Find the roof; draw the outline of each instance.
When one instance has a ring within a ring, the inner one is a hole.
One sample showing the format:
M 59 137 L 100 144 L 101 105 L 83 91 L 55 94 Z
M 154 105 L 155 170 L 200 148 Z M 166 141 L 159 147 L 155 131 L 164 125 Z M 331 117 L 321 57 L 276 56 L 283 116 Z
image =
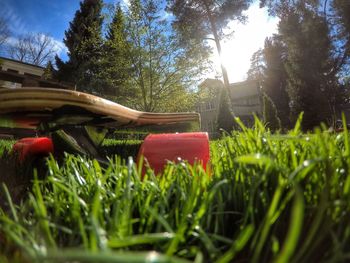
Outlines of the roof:
M 259 92 L 258 87 L 258 83 L 255 81 L 246 80 L 246 81 L 239 82 L 233 83 L 230 84 L 230 94 L 232 99 L 236 99 L 246 97 L 254 96 L 258 94 Z M 198 86 L 201 88 L 211 88 L 215 89 L 224 87 L 224 85 L 222 81 L 217 79 L 211 79 L 209 78 L 205 80 Z
M 45 68 L 41 66 L 36 65 L 25 62 L 19 61 L 14 59 L 3 57 L 0 56 L 0 60 L 5 60 L 10 61 L 21 64 L 30 66 L 39 68 L 44 70 Z
M 214 79 L 208 78 L 206 79 L 200 84 L 199 85 L 200 88 L 211 87 L 218 87 L 223 86 L 223 84 L 221 80 L 217 79 Z
M 239 82 L 230 84 L 230 88 L 231 98 L 234 99 L 238 98 L 254 96 L 258 94 L 259 93 L 258 88 L 258 83 L 254 81 L 242 81 L 244 82 Z

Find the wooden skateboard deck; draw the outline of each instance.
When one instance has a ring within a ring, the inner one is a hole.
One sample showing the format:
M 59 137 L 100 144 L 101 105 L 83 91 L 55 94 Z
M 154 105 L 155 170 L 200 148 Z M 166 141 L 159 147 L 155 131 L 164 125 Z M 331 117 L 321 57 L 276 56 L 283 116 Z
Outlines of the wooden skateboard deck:
M 150 129 L 158 127 L 168 127 L 176 133 L 176 127 L 181 127 L 190 125 L 199 127 L 200 123 L 199 113 L 153 113 L 137 111 L 97 96 L 81 92 L 68 90 L 48 88 L 21 88 L 19 89 L 6 89 L 0 90 L 0 128 L 3 130 L 9 129 L 13 132 L 15 130 L 33 130 L 48 129 L 54 130 L 67 126 L 94 126 L 113 129 L 121 128 L 131 128 L 150 127 Z

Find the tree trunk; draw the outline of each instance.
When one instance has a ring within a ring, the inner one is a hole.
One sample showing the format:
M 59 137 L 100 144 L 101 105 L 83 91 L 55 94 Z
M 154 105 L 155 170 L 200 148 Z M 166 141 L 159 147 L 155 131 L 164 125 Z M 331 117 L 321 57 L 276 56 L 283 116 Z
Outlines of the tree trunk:
M 211 26 L 212 34 L 213 32 L 214 39 L 219 56 L 221 67 L 222 74 L 223 76 L 224 86 L 227 91 L 227 96 L 228 94 L 230 104 L 229 107 L 231 114 L 235 115 L 234 114 L 232 110 L 232 104 L 233 106 L 230 90 L 229 88 L 230 86 L 228 75 L 225 65 L 223 64 L 222 57 L 222 50 L 220 40 L 215 22 L 214 18 L 212 15 L 208 5 L 206 4 L 204 0 L 204 3 L 209 21 Z

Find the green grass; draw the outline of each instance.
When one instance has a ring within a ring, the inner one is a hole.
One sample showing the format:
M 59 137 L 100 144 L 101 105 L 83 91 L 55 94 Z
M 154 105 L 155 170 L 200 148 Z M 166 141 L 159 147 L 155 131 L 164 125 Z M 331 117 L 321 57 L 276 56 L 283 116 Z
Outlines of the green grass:
M 302 134 L 297 123 L 295 129 L 284 135 L 271 134 L 258 120 L 252 130 L 241 125 L 242 130 L 211 143 L 211 174 L 206 173 L 201 167 L 191 167 L 185 164 L 169 165 L 161 177 L 155 177 L 150 170 L 141 181 L 140 171 L 131 158 L 123 160 L 116 156 L 111 158 L 108 168 L 102 168 L 98 162 L 78 156 L 67 155 L 64 163 L 60 165 L 52 158 L 48 159 L 49 173 L 45 179 L 35 179 L 27 198 L 17 204 L 13 203 L 6 187 L 2 186 L 1 190 L 7 201 L 8 205 L 0 211 L 0 262 L 215 262 L 342 262 L 350 260 L 350 147 L 348 130 L 336 135 L 320 129 L 311 134 Z
M 13 145 L 15 141 L 13 140 L 0 140 L 0 158 L 5 154 L 9 152 L 11 150 L 12 146 Z

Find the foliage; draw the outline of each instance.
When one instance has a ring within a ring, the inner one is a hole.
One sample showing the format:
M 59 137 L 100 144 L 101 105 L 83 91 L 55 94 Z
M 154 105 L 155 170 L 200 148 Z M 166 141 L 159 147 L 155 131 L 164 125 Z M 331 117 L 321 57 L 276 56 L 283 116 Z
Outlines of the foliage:
M 349 15 L 344 13 L 349 9 L 349 1 L 337 0 L 326 1 L 310 0 L 289 1 L 281 0 L 260 0 L 261 6 L 267 6 L 271 14 L 279 17 L 278 33 L 265 41 L 263 61 L 265 65 L 263 85 L 265 91 L 271 98 L 275 104 L 280 118 L 284 127 L 289 127 L 289 121 L 295 122 L 301 112 L 305 113 L 303 124 L 304 129 L 311 129 L 323 122 L 331 124 L 339 117 L 342 110 L 347 101 L 347 91 L 344 84 L 350 63 L 349 58 L 349 21 Z
M 64 62 L 56 56 L 56 65 L 58 68 L 58 79 L 61 80 L 71 82 L 76 84 L 78 90 L 91 92 L 98 91 L 100 80 L 97 75 L 100 70 L 98 62 L 102 51 L 102 23 L 103 19 L 101 14 L 102 4 L 102 0 L 85 0 L 80 3 L 80 9 L 76 11 L 74 18 L 65 34 L 64 42 L 68 50 L 68 61 Z
M 162 16 L 161 1 L 157 0 L 144 0 L 146 1 L 132 0 L 130 4 L 126 17 L 126 30 L 128 46 L 126 56 L 128 63 L 131 67 L 130 76 L 126 84 L 122 90 L 120 96 L 124 98 L 125 104 L 137 109 L 147 111 L 188 111 L 193 104 L 189 88 L 194 82 L 196 77 L 201 71 L 201 67 L 197 66 L 199 59 L 192 60 L 181 46 L 179 39 L 171 32 L 169 22 Z
M 330 105 L 332 105 L 331 100 L 334 95 L 333 87 L 336 83 L 333 74 L 329 74 L 332 69 L 331 46 L 328 31 L 328 27 L 324 18 L 305 8 L 301 7 L 298 9 L 292 9 L 281 21 L 279 25 L 279 31 L 284 42 L 286 43 L 288 55 L 286 63 L 286 68 L 288 76 L 288 86 L 287 90 L 290 98 L 290 107 L 291 119 L 294 123 L 301 111 L 304 111 L 304 118 L 303 127 L 307 129 L 311 129 L 322 122 L 326 122 L 331 116 L 332 110 Z
M 51 61 L 49 61 L 46 65 L 45 69 L 44 70 L 44 74 L 43 72 L 42 78 L 47 79 L 53 79 L 56 75 L 56 71 Z
M 95 160 L 88 160 L 77 156 L 67 155 L 64 163 L 59 164 L 50 157 L 48 161 L 49 172 L 45 180 L 34 179 L 32 190 L 22 202 L 17 204 L 12 203 L 6 187 L 2 186 L 2 193 L 7 200 L 8 207 L 0 210 L 0 222 L 1 236 L 0 257 L 2 262 L 71 262 L 143 262 L 151 258 L 155 262 L 234 262 L 347 262 L 350 240 L 350 147 L 348 130 L 335 135 L 318 129 L 314 134 L 301 134 L 299 122 L 287 135 L 272 135 L 260 122 L 256 122 L 254 129 L 248 129 L 239 122 L 242 132 L 236 132 L 211 144 L 211 176 L 199 167 L 193 167 L 183 164 L 170 164 L 161 177 L 154 177 L 151 171 L 141 180 L 139 167 L 131 162 L 112 157 L 108 167 L 102 168 Z
M 133 95 L 126 92 L 127 88 L 126 86 L 131 72 L 131 63 L 127 56 L 128 56 L 130 47 L 127 40 L 126 23 L 126 18 L 120 6 L 119 5 L 112 9 L 113 11 L 113 17 L 111 22 L 108 26 L 107 34 L 103 46 L 103 51 L 100 63 L 101 69 L 98 73 L 100 79 L 102 79 L 102 89 L 104 93 L 110 95 L 114 99 L 121 103 L 124 101 L 124 96 L 131 96 Z
M 252 0 L 238 0 L 240 1 L 222 0 L 217 1 L 211 0 L 205 0 L 207 1 L 197 0 L 190 1 L 182 0 L 168 0 L 168 10 L 174 14 L 175 18 L 173 22 L 173 27 L 178 33 L 182 44 L 191 52 L 195 49 L 203 54 L 208 54 L 208 44 L 207 40 L 211 39 L 215 41 L 217 52 L 221 58 L 221 44 L 220 42 L 224 36 L 224 32 L 223 31 L 230 21 L 235 20 L 244 21 L 245 19 L 244 15 L 242 15 L 242 11 L 247 10 Z M 225 66 L 221 64 L 222 73 L 226 90 L 230 99 L 229 86 L 229 81 L 227 72 Z
M 227 93 L 226 89 L 222 88 L 217 92 L 220 92 L 219 107 L 217 121 L 217 127 L 219 131 L 231 132 L 235 124 L 233 115 L 231 111 L 230 110 L 230 102 Z
M 275 105 L 278 113 L 278 116 L 284 128 L 290 128 L 289 115 L 289 99 L 287 91 L 287 75 L 285 67 L 286 53 L 286 49 L 284 45 L 279 36 L 274 36 L 265 40 L 264 53 L 264 58 L 266 62 L 266 70 L 265 72 L 266 76 L 264 80 L 263 89 L 265 93 L 269 96 Z
M 14 141 L 12 140 L 0 140 L 0 158 L 2 157 L 5 152 L 5 154 L 7 153 L 11 150 L 12 146 L 14 143 Z
M 250 68 L 247 73 L 248 77 L 247 79 L 249 80 L 253 80 L 261 84 L 263 83 L 265 76 L 264 77 L 266 69 L 264 58 L 264 51 L 261 49 L 257 50 L 259 51 L 254 52 L 251 58 L 251 64 Z
M 281 129 L 282 127 L 280 119 L 279 120 L 277 109 L 274 103 L 270 97 L 265 93 L 263 95 L 263 120 L 265 124 L 270 129 L 273 131 Z

